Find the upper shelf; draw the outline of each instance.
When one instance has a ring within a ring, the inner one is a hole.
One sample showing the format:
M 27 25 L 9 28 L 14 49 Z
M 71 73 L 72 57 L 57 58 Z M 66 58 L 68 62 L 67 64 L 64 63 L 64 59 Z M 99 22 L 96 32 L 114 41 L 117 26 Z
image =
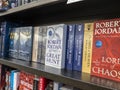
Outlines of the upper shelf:
M 3 12 L 1 12 L 0 15 L 1 16 L 7 15 L 19 12 L 26 10 L 28 10 L 34 8 L 40 7 L 48 5 L 48 6 L 54 4 L 59 3 L 64 1 L 62 0 L 39 0 L 41 1 L 37 0 L 39 1 L 33 1 L 33 2 L 22 5 L 8 10 L 9 11 Z M 32 12 L 31 11 L 31 13 L 32 13 Z
M 9 10 L 5 12 L 0 13 L 0 20 L 6 20 L 18 22 L 22 22 L 27 24 L 34 25 L 57 23 L 76 21 L 89 20 L 95 19 L 108 18 L 116 18 L 120 16 L 120 9 L 119 11 L 120 6 L 118 2 L 116 0 L 112 1 L 114 0 L 84 0 L 80 2 L 78 2 L 71 4 L 66 4 L 67 0 L 39 0 L 14 8 Z
M 120 83 L 118 82 L 113 81 L 101 78 L 95 77 L 96 76 L 91 76 L 88 74 L 84 73 L 80 74 L 82 73 L 75 71 L 70 71 L 62 70 L 54 68 L 40 64 L 39 63 L 29 62 L 18 60 L 11 59 L 13 60 L 7 59 L 0 59 L 0 63 L 11 67 L 15 68 L 19 70 L 23 70 L 30 73 L 41 76 L 45 77 L 52 80 L 66 84 L 71 85 L 75 87 L 79 88 L 83 90 L 119 90 L 120 88 Z

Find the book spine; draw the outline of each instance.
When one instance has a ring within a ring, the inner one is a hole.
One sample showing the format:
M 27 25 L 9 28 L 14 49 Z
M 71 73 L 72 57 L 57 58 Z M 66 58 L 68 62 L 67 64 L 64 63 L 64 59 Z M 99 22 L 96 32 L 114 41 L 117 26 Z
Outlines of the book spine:
M 18 90 L 19 82 L 19 72 L 14 72 L 14 74 L 13 81 L 14 81 L 13 85 L 13 89 L 11 90 Z
M 63 84 L 58 82 L 55 82 L 54 80 L 53 85 L 53 90 L 59 90 L 60 88 Z
M 39 27 L 34 27 L 34 31 L 35 29 L 33 39 L 33 44 L 32 57 L 32 61 L 37 62 L 37 58 L 38 50 L 38 39 L 39 35 L 38 37 L 39 29 Z
M 67 53 L 66 57 L 67 55 L 66 60 L 66 69 L 69 70 L 73 70 L 73 66 L 74 52 L 74 41 L 75 37 L 74 39 L 75 35 L 75 25 L 69 25 L 67 26 L 68 32 L 67 43 L 66 47 L 67 45 L 66 49 L 67 49 L 66 55 Z
M 47 85 L 47 79 L 43 77 L 40 77 L 39 80 L 38 90 L 45 90 L 45 89 Z
M 85 23 L 84 28 L 84 37 L 83 50 L 83 55 L 82 68 L 82 72 L 89 73 L 91 72 L 91 64 L 92 54 L 92 50 L 93 36 L 93 23 Z
M 42 44 L 41 42 L 42 46 L 41 52 L 42 54 L 41 59 L 41 63 L 44 64 L 45 64 L 45 58 L 46 46 L 47 33 L 47 27 L 45 26 L 43 26 L 41 27 L 42 31 Z
M 5 80 L 6 84 L 5 86 L 5 90 L 8 90 L 9 88 L 9 80 L 10 72 L 8 71 L 6 71 L 6 76 Z
M 0 89 L 3 90 L 4 90 L 5 86 L 5 82 L 7 82 L 5 80 L 6 76 L 5 78 L 6 74 L 6 68 L 3 64 L 0 69 L 1 73 L 0 71 Z
M 32 54 L 33 50 L 33 42 L 34 36 L 33 38 L 34 33 L 34 29 L 35 28 L 31 27 L 28 29 L 31 30 L 31 34 L 30 39 L 31 39 L 30 43 L 30 47 L 29 56 L 29 60 L 27 61 L 32 61 L 32 56 L 33 52 Z
M 81 71 L 82 67 L 82 55 L 83 51 L 82 53 L 83 49 L 83 40 L 84 36 L 84 32 L 83 28 L 84 30 L 83 24 L 79 25 L 76 25 L 76 29 L 75 33 L 76 31 L 75 36 L 75 46 L 74 57 L 73 66 L 73 70 L 80 71 Z
M 14 80 L 14 71 L 11 71 L 11 72 L 10 76 L 11 74 L 10 81 L 10 89 L 13 90 Z
M 39 78 L 36 77 L 33 82 L 33 90 L 38 90 Z
M 22 0 L 17 0 L 17 5 L 20 6 L 22 5 Z

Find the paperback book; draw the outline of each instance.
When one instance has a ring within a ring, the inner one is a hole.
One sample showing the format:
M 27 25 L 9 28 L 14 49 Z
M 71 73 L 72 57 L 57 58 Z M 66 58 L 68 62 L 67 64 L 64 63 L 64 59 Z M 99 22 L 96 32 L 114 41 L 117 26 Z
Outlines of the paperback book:
M 82 70 L 82 57 L 83 49 L 83 45 L 84 31 L 84 25 L 83 24 L 80 24 L 76 25 L 75 37 L 75 41 L 74 52 L 74 57 L 73 66 L 73 70 L 80 71 Z
M 85 23 L 84 26 L 84 34 L 83 47 L 83 52 L 82 65 L 82 72 L 85 73 L 91 73 L 91 69 L 92 55 L 92 50 L 93 36 L 93 23 Z
M 10 38 L 9 43 L 10 41 L 9 46 L 9 57 L 12 58 L 16 58 L 17 60 L 18 56 L 19 44 L 19 35 L 20 37 L 19 32 L 20 32 L 19 28 L 11 28 L 10 31 L 10 36 L 9 34 Z
M 53 67 L 58 68 L 60 69 L 65 67 L 65 57 L 66 49 L 65 51 L 66 47 L 66 42 L 67 32 L 66 25 L 62 24 L 57 24 L 59 25 L 55 25 L 47 26 L 47 33 L 46 48 L 46 52 L 45 61 L 45 65 Z
M 91 74 L 97 76 L 113 80 L 118 81 L 120 81 L 120 67 L 119 69 L 120 65 L 120 19 L 109 19 L 111 20 L 106 20 L 96 21 L 94 24 L 94 32 L 93 43 L 92 60 L 92 65 Z
M 33 44 L 32 57 L 32 61 L 41 63 L 42 55 L 42 29 L 40 29 L 39 25 L 38 27 L 34 27 L 34 37 Z
M 67 41 L 66 45 L 67 43 L 66 48 L 66 55 L 67 53 L 66 58 L 66 63 L 65 61 L 66 65 L 66 69 L 69 70 L 73 70 L 73 66 L 74 54 L 74 50 L 75 36 L 75 25 L 67 25 L 67 31 L 68 29 L 67 37 L 68 35 L 67 40 Z
M 31 61 L 32 57 L 31 58 L 32 52 L 32 45 L 33 37 L 32 39 L 33 34 L 32 36 L 33 32 L 33 28 L 30 26 L 28 27 L 21 27 L 20 30 L 20 37 L 19 50 L 19 59 L 29 61 Z

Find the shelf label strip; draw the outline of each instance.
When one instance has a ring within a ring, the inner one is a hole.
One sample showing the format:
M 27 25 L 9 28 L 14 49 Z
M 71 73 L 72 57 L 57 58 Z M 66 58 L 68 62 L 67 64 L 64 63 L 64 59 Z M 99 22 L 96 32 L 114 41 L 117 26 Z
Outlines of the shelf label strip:
M 67 4 L 76 3 L 74 2 L 84 1 L 82 0 L 68 0 L 67 3 Z

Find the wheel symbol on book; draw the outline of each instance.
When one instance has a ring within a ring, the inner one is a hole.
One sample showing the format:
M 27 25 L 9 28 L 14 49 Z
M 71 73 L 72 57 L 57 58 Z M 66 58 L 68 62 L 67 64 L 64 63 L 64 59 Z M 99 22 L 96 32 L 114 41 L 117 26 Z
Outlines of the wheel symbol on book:
M 102 46 L 102 41 L 98 40 L 97 42 L 96 40 L 96 47 L 99 48 Z
M 48 27 L 48 34 L 49 38 L 53 38 L 55 33 L 54 28 L 50 27 L 49 29 Z

